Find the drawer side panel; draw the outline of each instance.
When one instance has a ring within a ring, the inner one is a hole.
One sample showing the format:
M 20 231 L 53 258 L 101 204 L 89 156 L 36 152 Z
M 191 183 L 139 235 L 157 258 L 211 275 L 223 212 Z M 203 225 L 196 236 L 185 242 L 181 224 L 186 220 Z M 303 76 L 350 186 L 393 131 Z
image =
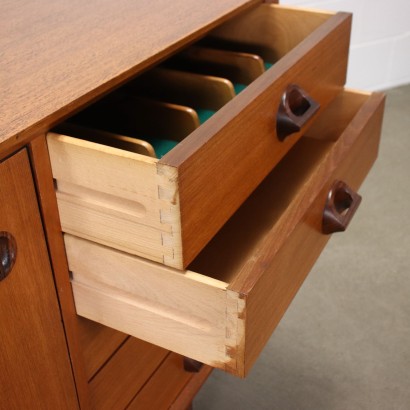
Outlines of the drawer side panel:
M 181 266 L 181 249 L 180 218 L 177 171 L 173 168 L 164 166 L 159 167 L 155 159 L 90 142 L 58 134 L 50 133 L 47 137 L 53 175 L 56 182 L 58 206 L 63 232 L 72 234 L 171 266 Z
M 237 353 L 237 340 L 243 341 L 244 334 L 238 337 L 237 332 L 242 330 L 236 322 L 239 315 L 237 309 L 243 309 L 243 304 L 237 302 L 232 294 L 228 299 L 226 289 L 227 285 L 210 278 L 196 279 L 197 274 L 189 272 L 181 272 L 65 234 L 65 239 L 69 268 L 72 273 L 72 284 L 77 313 L 84 317 L 157 345 L 216 367 L 235 366 L 231 357 Z

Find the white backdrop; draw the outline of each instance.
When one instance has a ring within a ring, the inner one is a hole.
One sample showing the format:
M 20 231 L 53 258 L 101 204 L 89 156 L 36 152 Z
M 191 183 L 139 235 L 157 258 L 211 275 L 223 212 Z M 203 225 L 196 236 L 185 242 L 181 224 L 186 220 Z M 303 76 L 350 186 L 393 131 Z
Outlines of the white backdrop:
M 311 8 L 353 12 L 353 24 L 352 37 L 349 60 L 349 65 L 347 87 L 360 88 L 370 90 L 379 90 L 410 83 L 410 0 L 305 0 L 280 0 L 280 4 L 304 6 Z

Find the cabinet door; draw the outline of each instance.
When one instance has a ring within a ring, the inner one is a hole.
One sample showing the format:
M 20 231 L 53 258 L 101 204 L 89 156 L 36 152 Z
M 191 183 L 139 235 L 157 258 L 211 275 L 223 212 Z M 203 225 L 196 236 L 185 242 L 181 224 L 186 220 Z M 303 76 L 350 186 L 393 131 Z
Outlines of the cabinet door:
M 0 163 L 0 250 L 1 254 L 0 279 L 0 409 L 73 409 L 78 408 L 73 378 L 51 270 L 28 157 L 26 150 L 22 150 L 10 158 Z

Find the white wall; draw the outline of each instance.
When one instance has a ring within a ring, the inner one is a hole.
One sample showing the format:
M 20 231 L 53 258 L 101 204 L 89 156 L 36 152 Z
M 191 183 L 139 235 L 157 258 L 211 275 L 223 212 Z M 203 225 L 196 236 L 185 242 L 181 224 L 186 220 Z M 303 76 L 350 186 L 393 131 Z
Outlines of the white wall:
M 353 24 L 347 84 L 350 87 L 371 90 L 379 90 L 410 83 L 410 0 L 281 0 L 280 3 L 284 5 L 295 5 L 326 10 L 346 11 L 353 12 Z

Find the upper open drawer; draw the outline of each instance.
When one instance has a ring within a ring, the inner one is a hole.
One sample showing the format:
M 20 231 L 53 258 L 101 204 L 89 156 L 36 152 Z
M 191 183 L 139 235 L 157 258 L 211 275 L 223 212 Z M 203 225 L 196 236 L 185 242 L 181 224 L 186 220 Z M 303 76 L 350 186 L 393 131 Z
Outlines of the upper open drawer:
M 357 190 L 377 156 L 383 108 L 383 95 L 346 92 L 336 99 L 305 137 L 300 140 L 259 186 L 184 272 L 70 235 L 64 236 L 77 314 L 176 352 L 241 376 L 247 373 L 280 320 L 329 238 L 328 232 L 344 230 L 360 201 L 352 190 Z M 345 183 L 352 189 L 347 189 L 340 181 Z
M 99 135 L 89 135 L 88 141 L 54 133 L 47 135 L 54 178 L 57 182 L 57 196 L 63 231 L 177 268 L 185 268 L 196 256 L 308 128 L 318 113 L 337 95 L 345 81 L 351 17 L 344 13 L 331 14 L 270 5 L 261 5 L 223 24 L 200 42 L 210 48 L 244 48 L 247 53 L 255 51 L 272 66 L 188 136 L 160 160 L 98 143 Z M 106 114 L 97 116 L 105 124 Z M 161 123 L 163 116 L 159 115 L 155 121 Z M 117 113 L 128 111 L 126 106 Z M 98 122 L 92 125 L 98 129 Z

